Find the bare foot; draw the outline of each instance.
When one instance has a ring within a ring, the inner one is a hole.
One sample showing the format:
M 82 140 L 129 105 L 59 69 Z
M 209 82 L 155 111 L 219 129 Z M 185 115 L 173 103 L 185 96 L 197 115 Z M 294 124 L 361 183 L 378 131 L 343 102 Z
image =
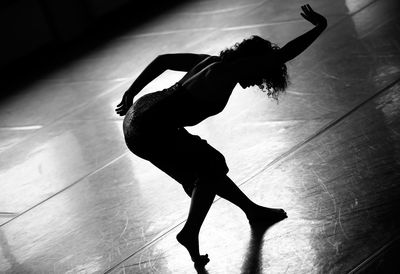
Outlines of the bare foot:
M 197 236 L 194 237 L 188 233 L 185 233 L 182 229 L 182 231 L 178 233 L 176 237 L 177 241 L 187 249 L 196 268 L 200 268 L 205 266 L 210 260 L 208 258 L 208 254 L 204 255 L 200 255 L 199 253 L 199 249 L 198 238 Z
M 250 224 L 252 225 L 255 224 L 272 224 L 280 221 L 286 218 L 287 218 L 287 216 L 286 212 L 282 209 L 269 208 L 256 205 L 256 207 L 248 213 L 246 214 Z

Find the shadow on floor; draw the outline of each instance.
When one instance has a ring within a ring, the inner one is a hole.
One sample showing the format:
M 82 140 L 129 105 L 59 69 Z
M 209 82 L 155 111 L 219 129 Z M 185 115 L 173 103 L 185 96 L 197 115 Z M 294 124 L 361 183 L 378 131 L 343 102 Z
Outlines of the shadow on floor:
M 251 228 L 251 234 L 244 260 L 243 264 L 241 268 L 241 274 L 258 274 L 262 273 L 262 254 L 263 238 L 266 231 L 273 225 L 252 225 Z

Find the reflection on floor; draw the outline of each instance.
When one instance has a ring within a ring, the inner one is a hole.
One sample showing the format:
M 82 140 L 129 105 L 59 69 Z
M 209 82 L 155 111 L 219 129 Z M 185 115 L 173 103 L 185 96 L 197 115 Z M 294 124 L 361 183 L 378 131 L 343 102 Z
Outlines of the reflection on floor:
M 286 208 L 289 218 L 264 231 L 251 230 L 243 213 L 224 200 L 216 199 L 200 234 L 201 252 L 209 254 L 211 261 L 203 273 L 339 273 L 381 269 L 380 263 L 396 260 L 393 250 L 399 246 L 400 221 L 396 217 L 400 212 L 400 156 L 400 33 L 399 3 L 395 0 L 360 0 L 322 1 L 310 0 L 311 7 L 327 16 L 330 24 L 326 32 L 301 56 L 289 63 L 291 85 L 278 104 L 268 99 L 254 87 L 244 90 L 237 86 L 225 111 L 188 130 L 202 136 L 225 155 L 230 169 L 229 176 L 255 201 L 266 206 Z M 220 0 L 189 2 L 135 30 L 113 40 L 103 47 L 37 81 L 0 104 L 0 273 L 196 273 L 186 251 L 176 243 L 175 236 L 185 221 L 190 201 L 178 184 L 150 164 L 134 156 L 127 150 L 122 136 L 121 119 L 113 111 L 124 91 L 141 70 L 158 54 L 169 52 L 189 52 L 213 54 L 253 34 L 261 35 L 281 45 L 312 27 L 299 16 L 299 4 L 294 1 Z M 143 94 L 172 85 L 183 73 L 168 71 L 144 89 Z

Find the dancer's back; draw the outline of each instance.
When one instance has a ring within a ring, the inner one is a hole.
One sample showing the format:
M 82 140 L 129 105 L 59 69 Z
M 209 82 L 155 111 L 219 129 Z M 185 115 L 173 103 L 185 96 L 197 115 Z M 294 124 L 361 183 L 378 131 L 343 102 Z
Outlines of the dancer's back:
M 135 121 L 141 121 L 143 126 L 147 125 L 152 126 L 158 125 L 178 127 L 183 127 L 196 125 L 205 119 L 222 111 L 228 101 L 230 95 L 234 86 L 228 81 L 222 81 L 226 78 L 220 75 L 224 73 L 220 58 L 215 56 L 209 56 L 204 59 L 183 76 L 183 78 L 169 88 L 147 94 L 138 99 L 128 112 L 125 118 L 124 124 L 126 127 Z

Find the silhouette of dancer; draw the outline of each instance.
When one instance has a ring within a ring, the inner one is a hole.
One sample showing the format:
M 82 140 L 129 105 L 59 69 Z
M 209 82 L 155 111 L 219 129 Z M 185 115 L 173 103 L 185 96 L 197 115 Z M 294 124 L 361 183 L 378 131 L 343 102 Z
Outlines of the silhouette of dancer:
M 189 53 L 160 55 L 149 64 L 133 83 L 123 96 L 121 103 L 117 105 L 116 112 L 121 116 L 126 115 L 123 124 L 123 130 L 127 147 L 136 155 L 149 161 L 180 183 L 191 198 L 191 203 L 187 220 L 183 228 L 177 235 L 177 239 L 188 251 L 196 267 L 202 267 L 209 262 L 208 255 L 199 255 L 198 236 L 201 226 L 216 194 L 238 206 L 246 215 L 251 225 L 259 222 L 271 224 L 287 217 L 286 212 L 282 209 L 267 208 L 254 203 L 227 177 L 228 169 L 223 155 L 198 136 L 191 135 L 183 127 L 196 125 L 205 119 L 222 111 L 226 105 L 234 87 L 238 82 L 243 89 L 257 84 L 261 89 L 267 91 L 268 96 L 275 98 L 286 89 L 288 79 L 285 62 L 294 58 L 306 49 L 323 31 L 327 26 L 327 20 L 308 5 L 303 5 L 301 15 L 316 27 L 286 44 L 281 48 L 258 36 L 253 36 L 223 51 L 217 56 Z M 168 69 L 187 72 L 178 82 L 169 88 L 142 96 L 133 105 L 133 98 L 150 82 Z

